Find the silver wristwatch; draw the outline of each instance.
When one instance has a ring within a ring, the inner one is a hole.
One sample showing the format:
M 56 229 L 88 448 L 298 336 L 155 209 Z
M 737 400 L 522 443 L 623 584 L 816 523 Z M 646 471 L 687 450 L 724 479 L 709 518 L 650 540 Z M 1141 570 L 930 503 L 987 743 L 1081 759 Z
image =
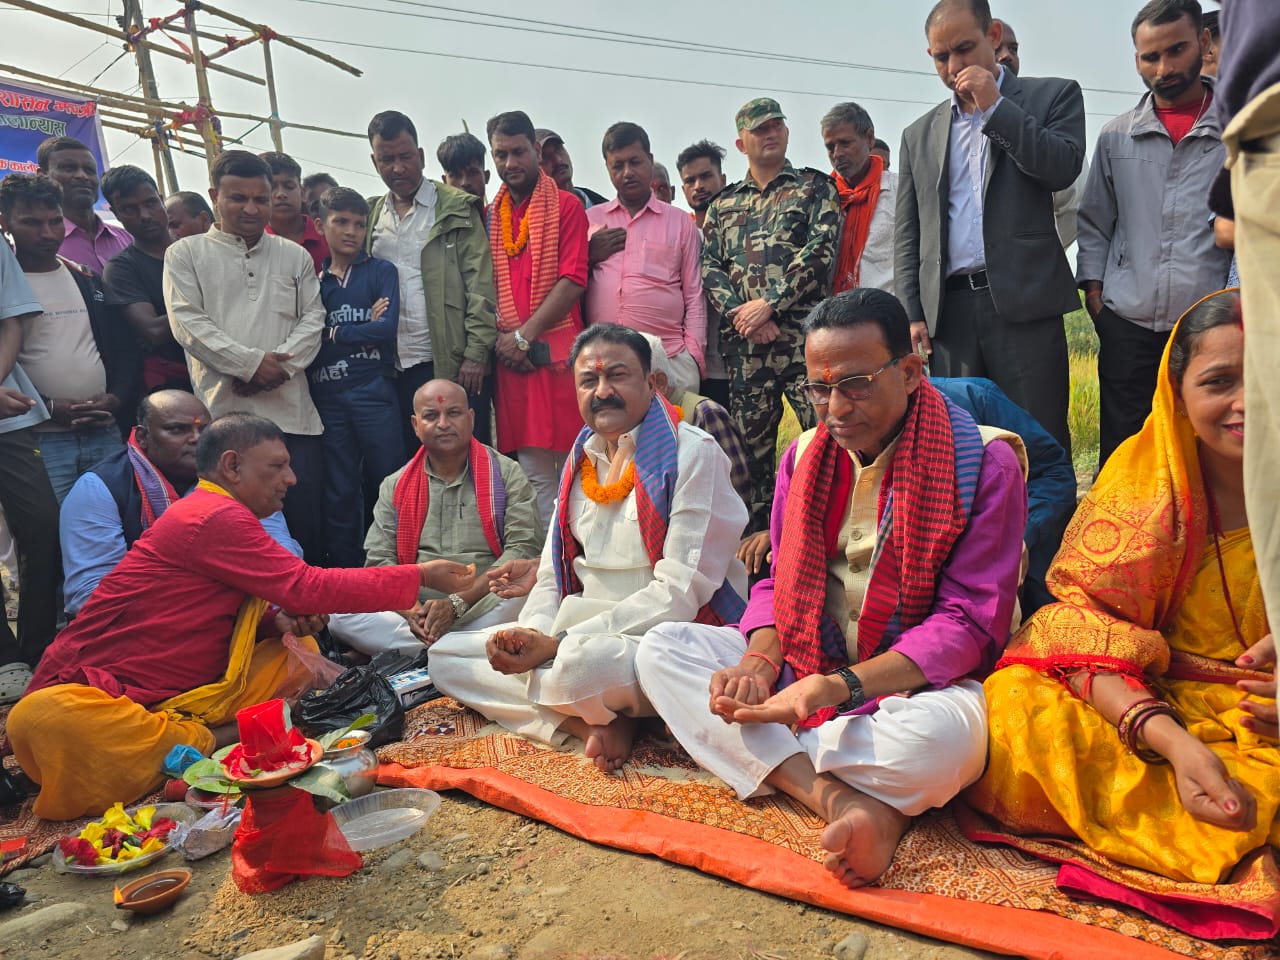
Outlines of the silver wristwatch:
M 523 352 L 529 352 L 532 343 L 526 339 L 522 334 L 519 328 L 513 331 L 513 335 L 518 349 Z
M 460 619 L 466 613 L 469 608 L 469 604 L 459 595 L 455 593 L 448 595 L 447 598 L 451 605 L 454 613 L 455 619 Z

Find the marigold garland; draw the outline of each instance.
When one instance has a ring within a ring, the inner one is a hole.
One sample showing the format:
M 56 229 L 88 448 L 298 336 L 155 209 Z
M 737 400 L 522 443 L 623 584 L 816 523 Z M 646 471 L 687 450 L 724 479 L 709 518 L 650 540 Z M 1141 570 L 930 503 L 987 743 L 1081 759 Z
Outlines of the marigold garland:
M 632 492 L 636 481 L 636 473 L 634 460 L 629 464 L 621 478 L 617 482 L 603 487 L 599 482 L 596 468 L 588 456 L 584 455 L 580 465 L 581 481 L 584 494 L 596 503 L 605 504 L 621 502 Z
M 505 192 L 499 209 L 503 246 L 509 257 L 515 257 L 525 248 L 529 240 L 529 218 L 527 212 L 521 223 L 518 236 L 513 240 L 513 207 L 510 192 Z

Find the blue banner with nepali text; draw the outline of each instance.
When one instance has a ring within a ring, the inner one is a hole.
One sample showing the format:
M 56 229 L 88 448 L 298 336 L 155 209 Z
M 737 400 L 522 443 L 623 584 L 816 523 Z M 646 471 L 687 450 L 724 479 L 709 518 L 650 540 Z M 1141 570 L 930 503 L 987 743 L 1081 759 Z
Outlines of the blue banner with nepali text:
M 37 173 L 37 149 L 44 140 L 53 136 L 69 136 L 84 142 L 97 161 L 100 173 L 107 169 L 107 153 L 99 119 L 96 100 L 50 89 L 33 84 L 0 78 L 0 176 L 12 172 Z M 100 198 L 99 207 L 106 207 Z

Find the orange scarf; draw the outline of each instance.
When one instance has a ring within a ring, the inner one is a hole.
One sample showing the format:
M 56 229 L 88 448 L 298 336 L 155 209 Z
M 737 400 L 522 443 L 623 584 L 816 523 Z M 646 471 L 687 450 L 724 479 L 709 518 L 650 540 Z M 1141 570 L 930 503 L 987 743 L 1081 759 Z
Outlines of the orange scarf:
M 524 250 L 532 259 L 532 277 L 529 303 L 531 312 L 540 305 L 559 278 L 560 196 L 554 181 L 540 170 L 537 183 L 527 205 L 525 216 L 528 226 L 528 242 Z M 497 294 L 498 328 L 506 333 L 518 329 L 528 318 L 519 315 L 512 291 L 510 259 L 504 246 L 499 212 L 510 191 L 504 182 L 492 203 L 489 235 Z M 550 329 L 558 331 L 571 323 L 571 315 L 567 315 Z M 519 226 L 513 223 L 513 233 L 519 231 Z
M 833 294 L 860 286 L 860 263 L 880 193 L 884 167 L 883 158 L 872 154 L 867 172 L 858 184 L 850 186 L 840 174 L 834 174 L 845 219 L 836 268 Z

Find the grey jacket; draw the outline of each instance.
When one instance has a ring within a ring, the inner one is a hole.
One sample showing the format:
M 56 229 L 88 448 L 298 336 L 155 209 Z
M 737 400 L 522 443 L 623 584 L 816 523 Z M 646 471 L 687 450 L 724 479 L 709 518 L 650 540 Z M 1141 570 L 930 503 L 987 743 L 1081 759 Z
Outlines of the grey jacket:
M 1202 297 L 1224 287 L 1232 254 L 1215 246 L 1208 204 L 1209 188 L 1226 160 L 1215 111 L 1210 106 L 1176 147 L 1159 119 L 1148 91 L 1134 108 L 1108 122 L 1100 133 L 1078 217 L 1077 281 L 1102 281 L 1102 302 L 1116 314 L 1150 330 L 1169 331 L 1182 313 Z
M 991 140 L 984 195 L 983 240 L 991 295 L 1000 316 L 1015 323 L 1041 319 L 1078 309 L 1079 297 L 1054 222 L 1053 192 L 1071 187 L 1083 164 L 1085 125 L 1083 99 L 1079 85 L 1071 79 L 1018 77 L 1006 71 L 1001 88 L 1003 99 L 986 122 L 983 133 Z M 951 119 L 950 98 L 911 124 L 904 133 L 895 166 L 898 172 L 894 283 L 911 321 L 926 321 L 932 336 L 942 307 L 946 266 L 949 197 L 948 156 Z

